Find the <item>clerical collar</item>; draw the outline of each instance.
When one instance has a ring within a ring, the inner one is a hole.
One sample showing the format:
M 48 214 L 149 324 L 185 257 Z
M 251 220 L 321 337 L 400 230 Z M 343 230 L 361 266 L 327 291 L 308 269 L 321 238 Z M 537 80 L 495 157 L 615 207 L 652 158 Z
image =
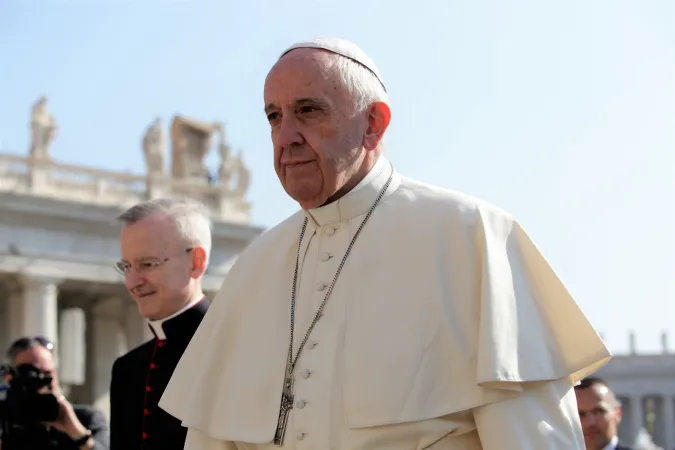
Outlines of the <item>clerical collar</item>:
M 179 316 L 199 303 L 206 297 L 202 296 L 192 301 L 178 311 L 171 315 L 165 318 L 154 321 L 149 321 L 148 324 L 156 338 L 160 340 L 166 340 L 167 338 L 164 328 L 164 323 Z
M 344 196 L 333 202 L 320 207 L 308 210 L 307 214 L 310 221 L 317 228 L 332 223 L 349 220 L 365 213 L 370 209 L 380 192 L 386 183 L 392 170 L 389 162 L 385 157 L 381 155 L 376 163 L 360 183 Z M 395 184 L 389 189 L 395 188 Z

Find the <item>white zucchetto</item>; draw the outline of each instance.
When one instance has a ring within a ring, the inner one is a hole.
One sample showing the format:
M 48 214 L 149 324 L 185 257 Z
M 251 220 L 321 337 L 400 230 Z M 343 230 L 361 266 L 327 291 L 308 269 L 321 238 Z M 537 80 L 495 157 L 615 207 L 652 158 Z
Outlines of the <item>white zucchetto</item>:
M 376 76 L 386 91 L 386 87 L 380 74 L 376 66 L 370 57 L 360 48 L 355 44 L 345 39 L 332 37 L 322 37 L 296 43 L 287 48 L 280 56 L 279 59 L 292 50 L 300 48 L 313 48 L 326 50 L 338 54 L 354 61 L 366 68 Z

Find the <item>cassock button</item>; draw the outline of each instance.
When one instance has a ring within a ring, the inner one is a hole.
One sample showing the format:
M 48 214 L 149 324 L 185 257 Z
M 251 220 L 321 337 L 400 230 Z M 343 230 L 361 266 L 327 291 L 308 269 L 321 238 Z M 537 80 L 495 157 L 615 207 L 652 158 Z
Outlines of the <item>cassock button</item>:
M 319 291 L 325 290 L 324 289 L 328 286 L 324 283 L 321 282 L 317 283 L 316 288 Z
M 299 440 L 303 440 L 305 438 L 306 434 L 307 433 L 302 432 L 298 432 L 297 435 L 297 439 Z
M 144 415 L 150 415 L 150 413 L 151 413 L 149 409 L 145 408 L 147 409 L 144 409 Z
M 150 365 L 150 369 L 154 369 L 158 366 L 154 363 L 151 363 Z
M 296 403 L 296 407 L 299 409 L 303 409 L 305 406 L 307 402 L 304 400 L 298 400 Z
M 316 341 L 312 341 L 307 344 L 307 345 L 309 349 L 312 349 L 318 345 L 318 342 Z
M 327 236 L 333 236 L 335 233 L 335 229 L 332 227 L 328 227 L 325 232 Z
M 323 253 L 321 256 L 321 260 L 324 262 L 328 261 L 333 256 L 327 253 Z
M 150 392 L 152 391 L 152 387 L 151 386 L 147 386 L 146 384 L 145 390 L 146 392 Z
M 306 369 L 301 372 L 301 374 L 302 378 L 306 379 L 310 377 L 311 371 L 307 369 Z
M 150 436 L 147 433 L 143 432 L 142 437 L 143 440 L 147 439 Z

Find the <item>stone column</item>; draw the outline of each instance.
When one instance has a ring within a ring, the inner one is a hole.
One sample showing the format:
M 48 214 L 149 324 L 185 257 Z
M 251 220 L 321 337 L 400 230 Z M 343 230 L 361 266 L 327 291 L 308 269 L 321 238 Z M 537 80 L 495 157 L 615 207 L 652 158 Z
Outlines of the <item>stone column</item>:
M 23 292 L 13 292 L 8 299 L 6 314 L 6 319 L 8 323 L 8 339 L 10 343 L 23 335 L 24 312 L 23 303 Z
M 51 340 L 58 350 L 58 310 L 57 306 L 58 286 L 58 281 L 54 279 L 41 277 L 24 277 L 23 282 L 23 296 L 22 300 L 23 308 L 22 335 L 41 335 Z
M 632 439 L 636 438 L 639 432 L 644 426 L 644 418 L 642 396 L 636 395 L 632 395 L 630 398 L 630 419 Z
M 17 328 L 13 315 L 19 309 L 14 305 L 19 301 L 16 294 L 8 289 L 4 297 L 0 299 L 2 303 L 2 311 L 0 314 L 0 348 L 3 352 L 3 356 L 0 356 L 0 360 L 4 361 L 4 352 L 16 337 L 15 336 L 15 328 Z
M 675 419 L 674 400 L 672 395 L 666 395 L 662 397 L 661 405 L 662 404 L 663 417 L 664 443 L 666 449 L 670 449 L 675 448 Z
M 22 290 L 10 296 L 7 311 L 7 319 L 9 327 L 8 339 L 12 341 L 23 336 L 44 336 L 55 344 L 57 360 L 59 351 L 58 340 L 58 310 L 57 301 L 59 280 L 51 278 L 22 276 L 21 281 Z
M 117 297 L 107 297 L 98 301 L 92 309 L 90 338 L 91 342 L 91 350 L 87 353 L 91 356 L 90 375 L 91 403 L 102 411 L 109 418 L 109 391 L 112 367 L 116 358 L 123 353 L 125 344 L 124 330 L 122 324 L 123 312 L 123 302 Z
M 86 321 L 85 312 L 80 308 L 68 308 L 61 312 L 59 325 L 60 329 L 59 337 L 60 345 L 59 356 L 60 354 L 59 377 L 61 383 L 73 386 L 80 386 L 84 384 L 86 380 L 86 345 L 87 341 L 86 332 Z

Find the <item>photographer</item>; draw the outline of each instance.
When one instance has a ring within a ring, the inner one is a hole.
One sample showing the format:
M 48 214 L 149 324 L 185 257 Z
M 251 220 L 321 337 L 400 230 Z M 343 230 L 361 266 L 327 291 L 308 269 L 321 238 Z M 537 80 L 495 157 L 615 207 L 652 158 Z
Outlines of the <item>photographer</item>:
M 7 351 L 7 356 L 10 366 L 10 372 L 6 376 L 8 387 L 3 407 L 0 403 L 0 417 L 1 423 L 0 450 L 50 449 L 79 450 L 109 450 L 109 428 L 104 414 L 91 406 L 71 404 L 60 391 L 52 342 L 40 337 L 23 337 L 14 342 Z M 42 417 L 49 417 L 53 420 L 41 421 Z

